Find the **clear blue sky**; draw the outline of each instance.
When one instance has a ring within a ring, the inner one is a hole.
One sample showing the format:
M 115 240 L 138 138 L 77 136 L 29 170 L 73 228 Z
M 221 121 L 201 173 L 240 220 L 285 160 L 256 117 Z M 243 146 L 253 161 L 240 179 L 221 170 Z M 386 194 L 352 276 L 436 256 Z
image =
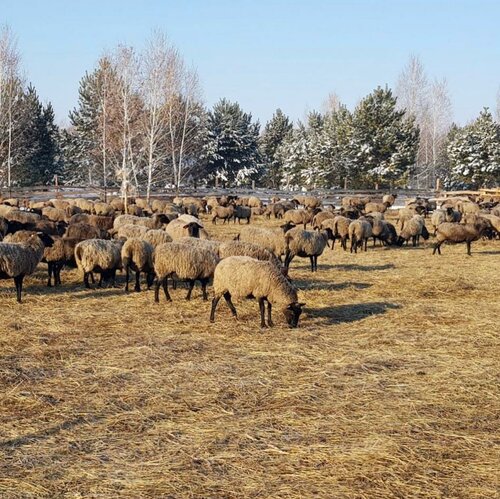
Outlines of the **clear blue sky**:
M 141 48 L 154 29 L 162 29 L 179 49 L 187 61 L 197 67 L 203 87 L 205 102 L 210 106 L 222 97 L 239 101 L 244 109 L 264 123 L 278 106 L 294 119 L 302 118 L 307 110 L 319 109 L 329 92 L 335 91 L 350 108 L 362 97 L 378 85 L 394 86 L 398 75 L 412 53 L 420 56 L 430 77 L 446 77 L 449 83 L 456 122 L 463 123 L 475 117 L 484 105 L 494 109 L 497 90 L 500 84 L 500 0 L 394 0 L 312 1 L 274 0 L 235 1 L 227 0 L 148 0 L 88 0 L 84 1 L 66 0 L 1 0 L 0 23 L 8 23 L 17 36 L 27 77 L 33 82 L 43 100 L 53 102 L 58 121 L 66 121 L 67 114 L 77 103 L 79 81 L 86 70 L 91 70 L 103 51 L 121 42 Z

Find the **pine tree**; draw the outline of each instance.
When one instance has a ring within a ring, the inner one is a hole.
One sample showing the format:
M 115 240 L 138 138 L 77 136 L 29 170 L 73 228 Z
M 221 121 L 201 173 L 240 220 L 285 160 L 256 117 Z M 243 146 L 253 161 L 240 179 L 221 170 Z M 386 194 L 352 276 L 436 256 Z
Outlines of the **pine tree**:
M 204 152 L 207 163 L 207 170 L 209 178 L 215 181 L 220 181 L 224 185 L 244 185 L 258 178 L 260 167 L 260 160 L 258 142 L 260 126 L 258 122 L 253 123 L 251 114 L 243 112 L 238 103 L 232 103 L 222 98 L 208 114 L 207 124 L 208 128 Z
M 474 122 L 460 129 L 451 129 L 447 150 L 450 167 L 450 176 L 447 184 L 468 187 L 498 186 L 500 182 L 500 124 L 494 121 L 491 113 L 486 107 Z
M 414 164 L 418 146 L 419 130 L 415 124 L 413 117 L 405 117 L 405 110 L 396 110 L 396 99 L 392 94 L 391 90 L 378 87 L 360 102 L 353 115 L 353 131 L 351 140 L 350 157 L 353 169 L 349 174 L 360 184 L 372 182 L 396 182 L 403 183 L 407 178 L 410 169 Z
M 279 109 L 277 109 L 270 121 L 266 125 L 260 139 L 260 148 L 261 154 L 265 168 L 263 180 L 263 184 L 278 189 L 283 180 L 283 163 L 278 152 L 280 145 L 291 136 L 293 129 L 293 125 L 288 117 Z

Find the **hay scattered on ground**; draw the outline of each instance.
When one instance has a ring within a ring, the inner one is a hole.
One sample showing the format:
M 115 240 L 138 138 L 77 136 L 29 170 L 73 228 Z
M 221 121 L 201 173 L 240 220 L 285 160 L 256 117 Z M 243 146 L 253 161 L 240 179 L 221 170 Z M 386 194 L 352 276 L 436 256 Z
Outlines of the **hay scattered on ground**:
M 298 330 L 287 329 L 275 311 L 277 327 L 266 331 L 258 329 L 258 305 L 252 301 L 236 304 L 241 318 L 236 322 L 222 302 L 215 324 L 208 323 L 209 304 L 201 301 L 198 287 L 191 302 L 184 301 L 185 288 L 171 292 L 175 302 L 154 304 L 152 292 L 125 294 L 122 289 L 84 290 L 77 271 L 63 271 L 63 288 L 47 290 L 44 266 L 26 282 L 25 304 L 17 305 L 11 281 L 0 281 L 0 382 L 1 386 L 0 497 L 190 497 L 493 497 L 498 493 L 499 431 L 498 354 L 500 267 L 499 241 L 473 243 L 473 257 L 467 257 L 464 246 L 445 246 L 441 257 L 431 255 L 430 243 L 420 248 L 377 249 L 351 256 L 338 248 L 320 257 L 319 273 L 311 275 L 307 260 L 295 259 L 291 273 L 307 305 Z M 237 233 L 239 225 L 209 226 L 210 232 L 229 239 Z

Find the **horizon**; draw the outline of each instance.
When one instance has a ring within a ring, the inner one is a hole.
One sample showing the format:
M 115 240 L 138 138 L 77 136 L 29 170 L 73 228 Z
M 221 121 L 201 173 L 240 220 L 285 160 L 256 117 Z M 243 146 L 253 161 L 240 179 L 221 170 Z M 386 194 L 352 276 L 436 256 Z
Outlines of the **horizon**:
M 295 122 L 313 110 L 321 110 L 329 94 L 335 92 L 349 109 L 378 86 L 388 86 L 395 91 L 397 79 L 412 53 L 419 56 L 426 70 L 428 80 L 447 78 L 453 109 L 453 120 L 461 126 L 476 118 L 485 106 L 494 112 L 500 81 L 500 65 L 494 63 L 500 55 L 500 42 L 495 31 L 496 19 L 500 18 L 500 4 L 491 1 L 423 2 L 372 1 L 291 3 L 280 0 L 263 3 L 217 1 L 209 5 L 198 0 L 182 5 L 151 1 L 138 5 L 131 1 L 98 3 L 94 0 L 73 6 L 70 13 L 61 0 L 41 3 L 31 1 L 5 6 L 1 22 L 9 26 L 17 39 L 27 80 L 33 84 L 44 103 L 52 102 L 57 123 L 67 126 L 69 112 L 77 106 L 79 83 L 86 71 L 91 72 L 102 53 L 121 43 L 134 46 L 139 52 L 155 29 L 163 31 L 188 63 L 197 69 L 206 106 L 210 108 L 223 97 L 236 102 L 263 126 L 278 107 Z M 45 24 L 38 22 L 44 17 L 50 21 Z

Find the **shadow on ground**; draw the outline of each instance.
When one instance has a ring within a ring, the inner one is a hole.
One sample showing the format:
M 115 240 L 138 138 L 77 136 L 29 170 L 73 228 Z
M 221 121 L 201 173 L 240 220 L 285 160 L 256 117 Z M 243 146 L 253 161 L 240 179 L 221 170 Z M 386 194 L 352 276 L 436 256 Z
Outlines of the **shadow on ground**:
M 308 310 L 308 315 L 312 318 L 319 318 L 323 323 L 330 324 L 347 323 L 359 321 L 374 315 L 384 314 L 388 310 L 401 308 L 400 305 L 388 302 L 372 302 L 370 303 L 363 303 L 334 306 Z

